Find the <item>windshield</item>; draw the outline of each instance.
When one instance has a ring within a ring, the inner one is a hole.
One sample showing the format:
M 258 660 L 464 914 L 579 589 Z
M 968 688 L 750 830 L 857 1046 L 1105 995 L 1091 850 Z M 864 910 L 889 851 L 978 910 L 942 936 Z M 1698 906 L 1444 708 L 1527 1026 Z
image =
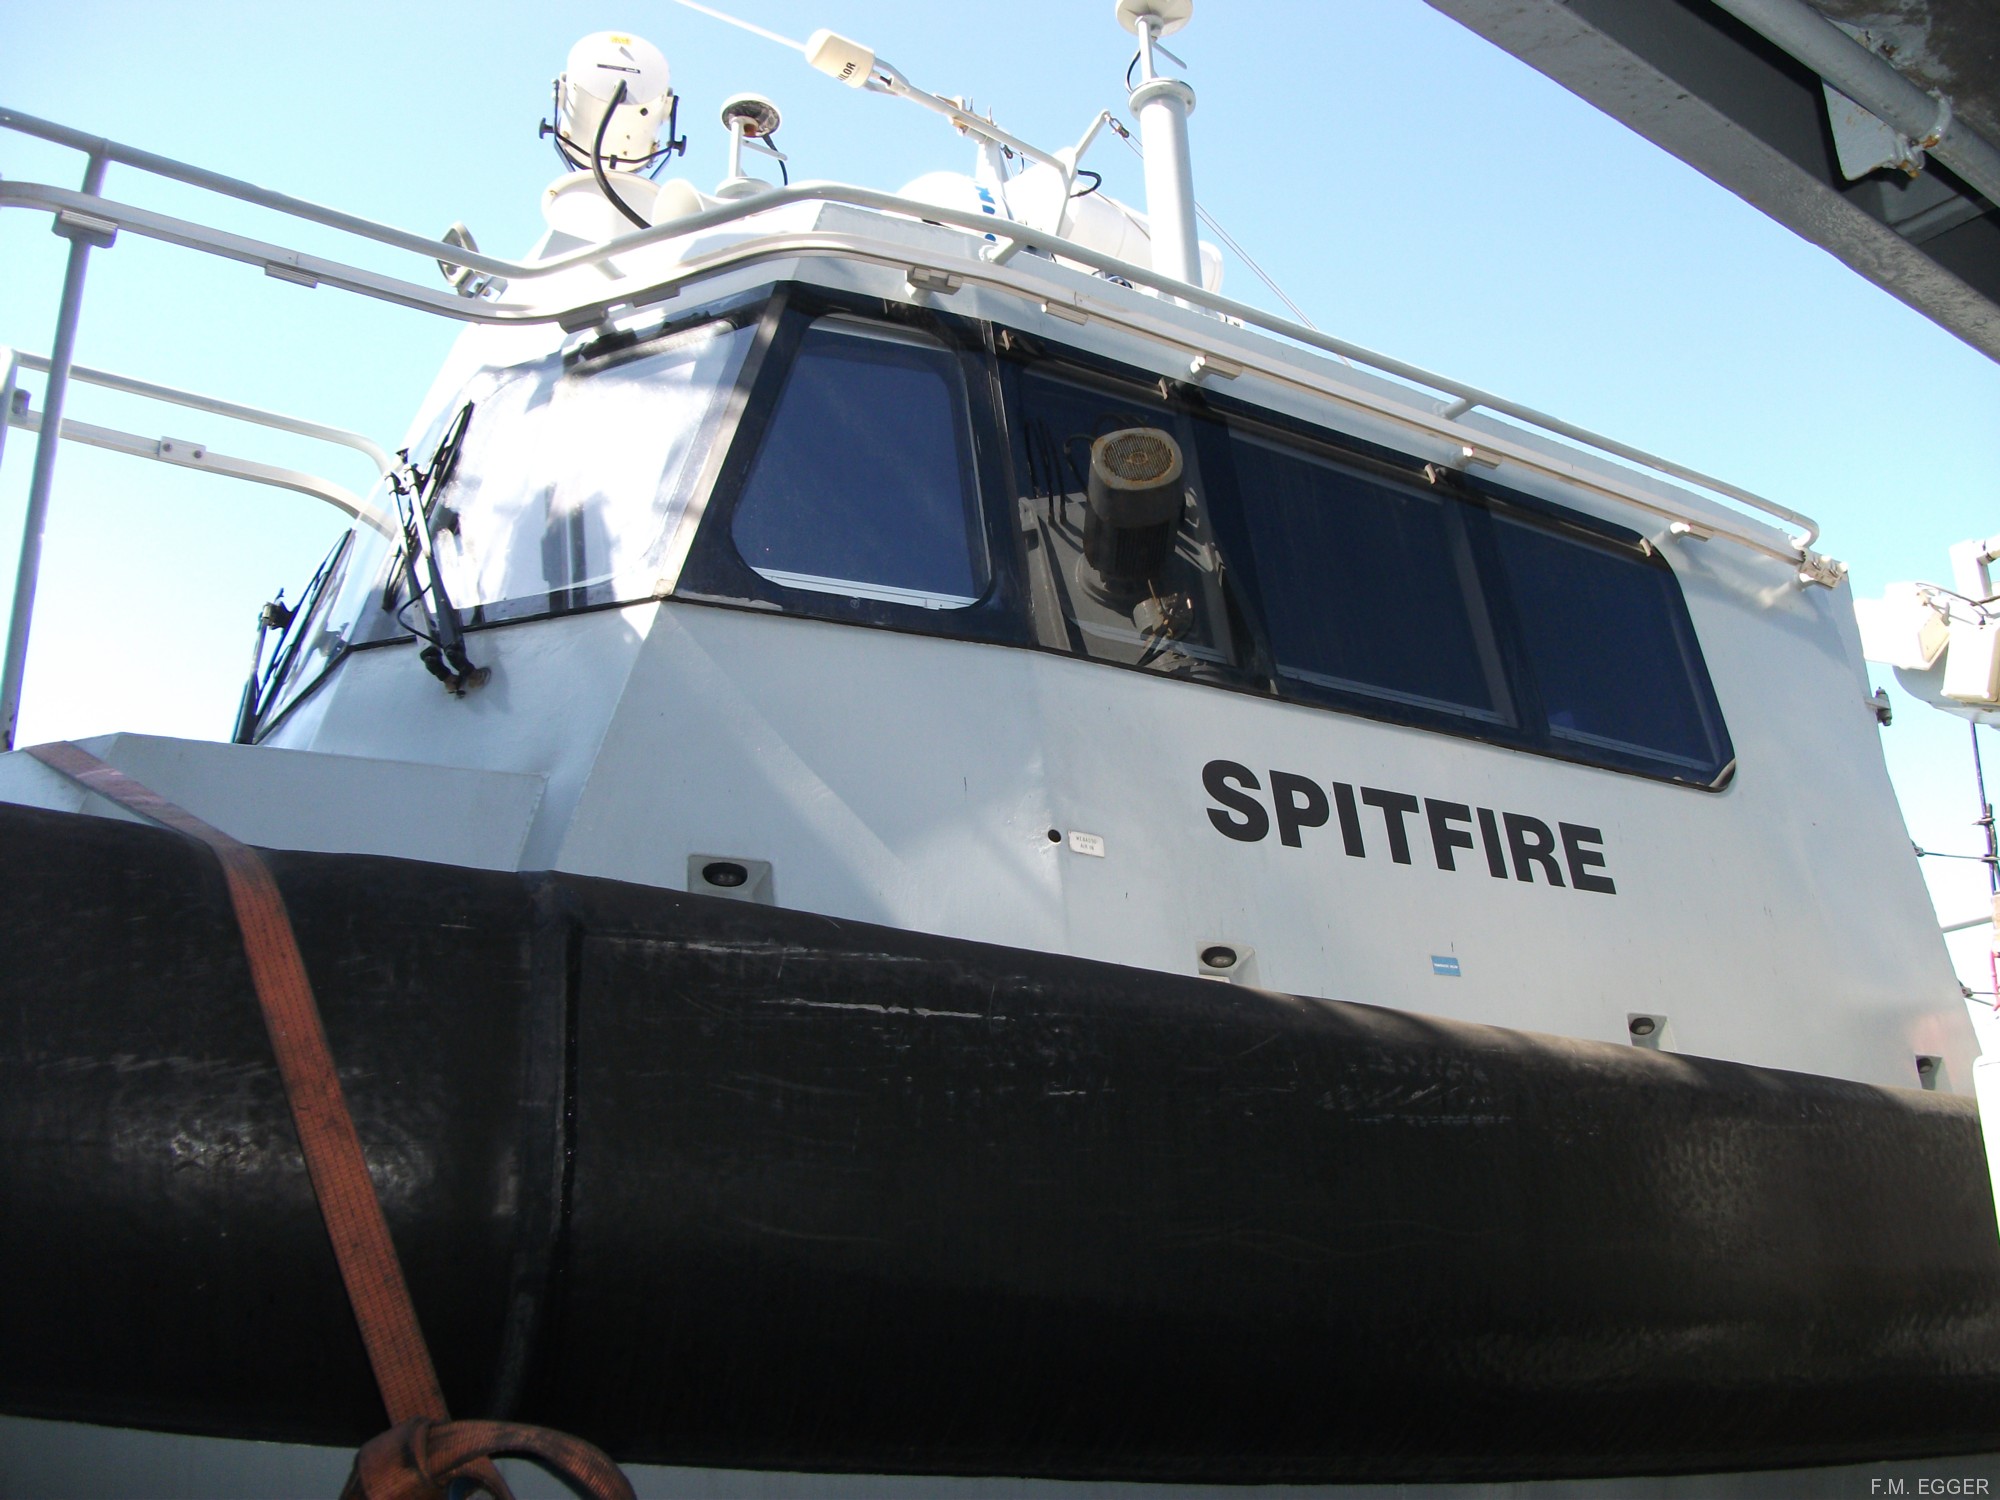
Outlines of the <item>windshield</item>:
M 483 370 L 439 415 L 413 455 L 424 468 L 463 415 L 462 443 L 446 480 L 428 498 L 440 567 L 452 602 L 468 626 L 654 596 L 660 592 L 671 549 L 719 420 L 754 330 L 716 321 L 568 368 L 559 354 L 518 366 Z M 328 584 L 263 718 L 268 725 L 319 678 L 344 646 L 408 634 L 398 538 L 359 526 Z
M 641 348 L 615 364 L 565 370 L 559 357 L 493 374 L 466 393 L 473 407 L 455 470 L 436 498 L 456 516 L 434 518 L 440 564 L 452 602 L 474 620 L 477 607 L 530 599 L 557 609 L 654 594 L 671 541 L 685 509 L 715 394 L 732 379 L 751 336 L 749 330 L 717 322 Z

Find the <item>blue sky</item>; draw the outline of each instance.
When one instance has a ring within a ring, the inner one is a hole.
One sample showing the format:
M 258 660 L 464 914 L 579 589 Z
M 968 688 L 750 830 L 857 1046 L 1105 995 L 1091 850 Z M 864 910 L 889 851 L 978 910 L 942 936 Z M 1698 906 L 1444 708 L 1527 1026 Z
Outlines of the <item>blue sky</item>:
M 1895 578 L 1945 578 L 1949 542 L 2000 530 L 2000 369 L 1790 233 L 1417 0 L 1205 0 L 1175 46 L 1199 95 L 1192 126 L 1198 195 L 1322 327 L 1717 473 L 1817 517 L 1864 594 Z M 558 164 L 534 131 L 571 42 L 600 27 L 636 30 L 668 53 L 691 145 L 685 174 L 706 187 L 723 174 L 722 98 L 753 89 L 779 102 L 794 175 L 893 188 L 926 170 L 967 167 L 970 151 L 944 124 L 903 103 L 842 89 L 787 51 L 661 0 L 612 6 L 361 4 L 321 7 L 80 1 L 10 12 L 0 53 L 0 103 L 431 234 L 464 219 L 488 249 L 517 255 L 539 231 L 537 195 Z M 313 502 L 72 447 L 62 452 L 23 712 L 23 741 L 132 729 L 212 738 L 227 735 L 258 605 L 282 585 L 294 593 L 343 527 Z M 77 353 L 81 361 L 320 418 L 396 442 L 452 336 L 445 324 L 128 237 L 94 259 Z M 723 6 L 793 38 L 825 25 L 869 44 L 927 89 L 970 96 L 1016 133 L 1049 147 L 1072 141 L 1100 106 L 1122 112 L 1127 44 L 1106 0 L 1024 0 L 989 8 L 836 0 L 738 0 Z M 1898 716 L 1884 740 L 1914 835 L 1931 848 L 1975 846 L 1966 728 L 1896 693 Z M 77 388 L 69 415 L 318 470 L 357 489 L 370 477 L 360 457 Z M 64 249 L 41 215 L 0 214 L 0 342 L 47 351 Z M 351 257 L 329 236 L 114 167 L 108 196 Z M 0 578 L 11 578 L 33 443 L 16 433 L 0 468 Z M 76 154 L 0 134 L 0 176 L 74 186 L 83 166 Z M 1136 161 L 1107 135 L 1089 160 L 1117 196 L 1143 201 Z M 1980 905 L 1977 866 L 1944 868 L 1952 911 Z M 1243 267 L 1230 265 L 1227 291 L 1274 305 Z M 422 277 L 425 267 L 364 252 L 364 262 Z

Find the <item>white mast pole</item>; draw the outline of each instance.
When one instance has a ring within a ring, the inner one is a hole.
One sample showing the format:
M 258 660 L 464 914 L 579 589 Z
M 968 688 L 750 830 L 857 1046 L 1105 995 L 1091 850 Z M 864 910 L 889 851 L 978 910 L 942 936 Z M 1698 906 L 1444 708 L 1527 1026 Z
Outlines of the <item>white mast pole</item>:
M 1153 270 L 1196 287 L 1202 282 L 1187 119 L 1195 104 L 1194 90 L 1181 79 L 1156 76 L 1154 42 L 1184 25 L 1192 12 L 1192 0 L 1117 0 L 1117 19 L 1139 37 L 1142 80 L 1127 101 L 1139 125 L 1144 154 L 1147 218 L 1150 226 Z

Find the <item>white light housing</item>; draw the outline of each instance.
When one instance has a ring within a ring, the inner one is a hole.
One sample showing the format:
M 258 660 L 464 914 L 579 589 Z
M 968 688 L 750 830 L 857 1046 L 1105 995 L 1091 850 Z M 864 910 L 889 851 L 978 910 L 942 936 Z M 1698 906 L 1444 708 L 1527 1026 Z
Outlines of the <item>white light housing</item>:
M 1949 643 L 1945 661 L 1943 692 L 1945 696 L 1962 703 L 1989 705 L 2000 701 L 2000 624 L 1976 620 L 1954 620 L 1949 627 Z
M 1932 667 L 1947 644 L 1948 630 L 1945 614 L 1934 605 L 1930 592 L 1913 583 L 1888 584 L 1881 599 L 1856 599 L 1855 609 L 1866 660 L 1910 671 L 1924 671 Z
M 573 147 L 588 154 L 622 84 L 625 92 L 604 133 L 603 151 L 607 167 L 645 161 L 658 149 L 661 131 L 666 127 L 671 100 L 669 63 L 662 52 L 644 39 L 625 33 L 603 32 L 584 37 L 571 49 L 559 89 L 559 128 Z
M 872 76 L 875 64 L 875 54 L 865 46 L 825 29 L 819 29 L 809 37 L 805 46 L 805 58 L 811 66 L 854 88 L 864 88 Z

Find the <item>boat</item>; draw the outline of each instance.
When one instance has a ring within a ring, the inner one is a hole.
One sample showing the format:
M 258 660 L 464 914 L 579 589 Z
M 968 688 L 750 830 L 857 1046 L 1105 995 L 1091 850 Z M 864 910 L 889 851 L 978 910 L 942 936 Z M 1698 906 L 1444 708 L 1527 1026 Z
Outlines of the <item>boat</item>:
M 1989 1474 L 2000 1371 L 2000 1239 L 1974 1087 L 1978 1047 L 1886 773 L 1849 584 L 1807 516 L 1738 485 L 1224 295 L 1193 205 L 1188 83 L 1168 67 L 1189 0 L 1119 0 L 1136 55 L 1129 127 L 1103 113 L 1073 146 L 1044 150 L 832 31 L 799 45 L 820 72 L 942 115 L 974 144 L 976 168 L 885 191 L 789 179 L 776 104 L 749 94 L 723 106 L 729 167 L 712 192 L 676 175 L 680 120 L 665 56 L 632 33 L 586 37 L 557 80 L 546 234 L 521 260 L 408 233 L 9 109 L 0 128 L 86 153 L 84 190 L 7 179 L 0 205 L 46 214 L 69 245 L 72 286 L 114 239 L 157 241 L 465 325 L 401 447 L 76 362 L 72 295 L 44 369 L 35 483 L 44 504 L 58 435 L 129 453 L 145 441 L 63 417 L 65 385 L 90 382 L 353 446 L 381 461 L 368 493 L 160 439 L 145 456 L 314 494 L 353 520 L 301 592 L 266 609 L 230 743 L 127 733 L 1 755 L 0 1398 L 9 1461 L 68 1491 L 116 1490 L 92 1456 L 113 1439 L 228 1489 L 332 1475 L 399 1410 L 344 1279 L 310 1145 L 241 881 L 268 879 L 450 1410 L 577 1434 L 661 1490 L 1003 1487 L 1643 1482 L 1666 1491 Z M 102 191 L 107 164 L 239 200 L 416 260 L 429 280 L 160 213 Z M 1081 162 L 1121 129 L 1144 148 L 1145 208 L 1111 201 Z M 4 704 L 11 734 L 26 633 L 15 629 Z

